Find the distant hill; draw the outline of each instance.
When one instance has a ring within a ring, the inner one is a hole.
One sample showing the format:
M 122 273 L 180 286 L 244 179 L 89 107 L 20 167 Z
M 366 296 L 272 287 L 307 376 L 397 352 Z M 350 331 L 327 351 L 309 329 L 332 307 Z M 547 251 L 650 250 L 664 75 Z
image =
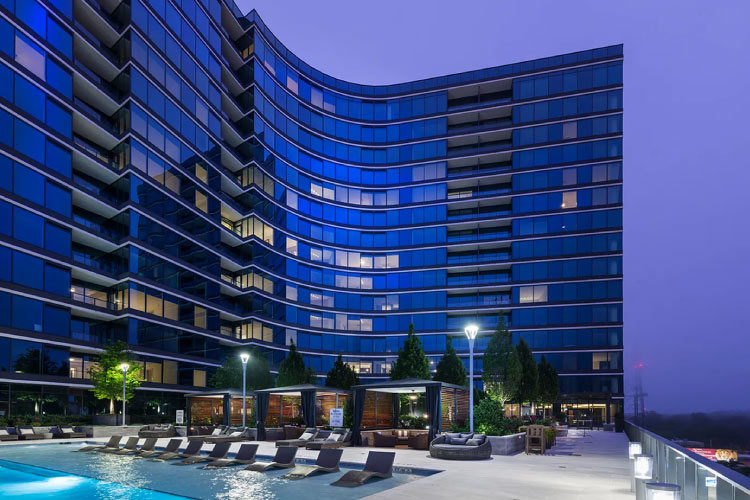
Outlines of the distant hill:
M 647 414 L 643 426 L 649 430 L 669 440 L 680 439 L 705 442 L 705 447 L 712 448 L 725 448 L 743 451 L 747 452 L 750 448 L 750 412 L 744 411 L 719 411 L 708 413 L 674 414 L 661 414 L 653 412 Z

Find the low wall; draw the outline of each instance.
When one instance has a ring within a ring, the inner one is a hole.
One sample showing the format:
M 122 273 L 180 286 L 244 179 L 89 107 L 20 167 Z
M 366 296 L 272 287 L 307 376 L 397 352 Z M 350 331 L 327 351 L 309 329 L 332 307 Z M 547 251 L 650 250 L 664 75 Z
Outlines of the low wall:
M 525 449 L 525 442 L 526 432 L 503 436 L 487 436 L 492 445 L 492 455 L 510 455 L 521 451 Z
M 91 437 L 97 438 L 115 436 L 137 436 L 138 432 L 141 427 L 140 425 L 134 426 L 114 426 L 99 425 L 95 426 L 80 426 L 81 430 Z

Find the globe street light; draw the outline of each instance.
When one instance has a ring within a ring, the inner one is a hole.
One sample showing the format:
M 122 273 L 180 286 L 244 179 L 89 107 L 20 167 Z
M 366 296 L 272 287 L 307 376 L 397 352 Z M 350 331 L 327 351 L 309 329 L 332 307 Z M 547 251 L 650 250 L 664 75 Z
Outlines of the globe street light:
M 474 430 L 473 414 L 474 410 L 474 397 L 473 393 L 474 383 L 473 375 L 474 367 L 473 356 L 474 342 L 478 332 L 478 326 L 473 324 L 472 324 L 465 327 L 465 333 L 468 339 L 470 353 L 469 366 L 470 370 L 469 401 L 470 405 L 469 412 L 469 418 L 470 422 L 469 429 L 472 434 Z
M 242 399 L 243 408 L 242 411 L 242 423 L 243 429 L 246 425 L 246 373 L 247 363 L 249 359 L 249 355 L 246 353 L 241 353 L 240 356 L 243 368 L 243 376 Z
M 128 363 L 121 363 L 119 366 L 123 373 L 123 395 L 122 400 L 123 398 L 122 415 L 122 426 L 125 427 L 126 423 L 125 416 L 126 418 L 126 375 L 129 368 L 130 367 Z

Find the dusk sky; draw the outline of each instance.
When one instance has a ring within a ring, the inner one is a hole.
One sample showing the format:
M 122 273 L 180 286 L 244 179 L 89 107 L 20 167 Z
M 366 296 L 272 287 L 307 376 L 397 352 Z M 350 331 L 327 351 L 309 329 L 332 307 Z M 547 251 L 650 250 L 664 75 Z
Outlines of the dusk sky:
M 750 273 L 747 260 L 750 256 L 750 162 L 748 158 L 750 101 L 750 28 L 750 1 L 637 1 L 617 2 L 587 1 L 381 1 L 375 2 L 342 1 L 236 0 L 243 12 L 255 8 L 275 35 L 294 53 L 319 70 L 342 79 L 365 84 L 397 83 L 621 43 L 625 46 L 624 204 L 625 342 L 626 392 L 632 388 L 634 364 L 645 363 L 642 370 L 647 409 L 663 412 L 679 412 L 750 409 L 750 360 L 750 329 L 744 315 L 750 308 Z

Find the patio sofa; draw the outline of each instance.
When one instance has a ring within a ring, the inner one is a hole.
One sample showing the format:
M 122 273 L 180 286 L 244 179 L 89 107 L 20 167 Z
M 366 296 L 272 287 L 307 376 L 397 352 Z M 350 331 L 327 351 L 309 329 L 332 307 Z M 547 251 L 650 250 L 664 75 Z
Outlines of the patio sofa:
M 378 431 L 373 433 L 373 441 L 372 446 L 377 447 L 395 447 L 397 443 L 397 436 L 394 435 L 392 431 Z
M 148 438 L 168 438 L 175 437 L 177 433 L 174 425 L 170 424 L 150 424 L 140 428 L 138 434 L 139 437 Z
M 449 460 L 478 460 L 490 458 L 492 451 L 492 447 L 491 443 L 484 434 L 472 433 L 448 433 L 437 436 L 430 444 L 429 449 L 432 457 Z
M 308 442 L 305 446 L 306 449 L 313 450 L 319 450 L 333 448 L 339 448 L 351 446 L 351 434 L 350 429 L 338 428 L 331 431 L 320 431 L 314 440 Z
M 76 438 L 83 438 L 87 437 L 86 432 L 81 432 L 81 428 L 75 428 L 71 426 L 59 425 L 50 429 L 50 434 L 51 432 L 54 438 L 61 438 L 65 439 Z
M 15 434 L 15 430 L 11 428 L 5 427 L 0 427 L 0 441 L 13 441 L 18 440 L 19 436 Z M 13 430 L 13 432 L 9 432 L 9 428 Z

